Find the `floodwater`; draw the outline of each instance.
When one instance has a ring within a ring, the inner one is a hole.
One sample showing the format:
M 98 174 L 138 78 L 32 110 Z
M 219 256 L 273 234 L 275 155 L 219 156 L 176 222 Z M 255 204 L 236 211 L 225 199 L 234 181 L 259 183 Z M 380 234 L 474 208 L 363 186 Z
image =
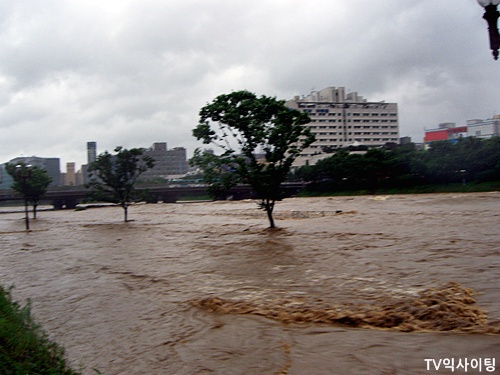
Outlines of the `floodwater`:
M 277 230 L 267 230 L 267 218 L 253 201 L 133 205 L 129 211 L 130 223 L 122 223 L 123 213 L 120 207 L 93 208 L 81 211 L 41 211 L 29 234 L 23 231 L 23 213 L 0 214 L 0 282 L 5 286 L 15 285 L 14 296 L 17 300 L 31 299 L 34 316 L 55 341 L 65 346 L 68 359 L 85 374 L 380 374 L 452 373 L 451 369 L 427 367 L 425 359 L 476 359 L 496 358 L 497 368 L 500 354 L 500 192 L 486 193 L 304 198 L 290 198 L 276 204 Z M 480 373 L 470 368 L 467 373 Z

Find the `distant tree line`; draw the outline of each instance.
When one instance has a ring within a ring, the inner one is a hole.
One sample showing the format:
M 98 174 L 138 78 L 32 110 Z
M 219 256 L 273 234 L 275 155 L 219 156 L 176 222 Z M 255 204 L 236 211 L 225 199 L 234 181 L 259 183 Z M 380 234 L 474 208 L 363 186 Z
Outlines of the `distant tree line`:
M 462 183 L 500 181 L 500 137 L 485 139 L 469 137 L 460 139 L 456 144 L 444 141 L 434 142 L 429 150 L 417 150 L 414 144 L 387 146 L 383 148 L 371 149 L 364 154 L 351 153 L 344 149 L 339 150 L 312 166 L 304 166 L 295 170 L 291 178 L 297 180 L 311 181 L 308 191 L 315 192 L 365 190 L 369 192 L 375 192 L 379 189 L 404 188 L 426 185 L 456 183 Z

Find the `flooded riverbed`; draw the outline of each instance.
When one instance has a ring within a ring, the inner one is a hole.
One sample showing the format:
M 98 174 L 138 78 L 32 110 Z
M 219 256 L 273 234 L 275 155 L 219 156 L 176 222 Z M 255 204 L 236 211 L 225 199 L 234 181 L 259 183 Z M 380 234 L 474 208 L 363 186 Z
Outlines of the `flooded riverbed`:
M 451 373 L 450 369 L 427 371 L 425 359 L 458 358 L 494 358 L 500 351 L 500 291 L 499 286 L 500 246 L 500 193 L 388 196 L 292 198 L 276 204 L 277 230 L 267 230 L 266 216 L 253 201 L 135 205 L 128 210 L 132 222 L 122 223 L 122 208 L 109 207 L 79 211 L 42 211 L 29 233 L 23 233 L 23 213 L 0 214 L 0 281 L 4 286 L 15 285 L 14 296 L 20 300 L 31 298 L 35 317 L 56 341 L 64 345 L 72 365 L 83 366 L 83 374 L 139 374 L 394 374 Z

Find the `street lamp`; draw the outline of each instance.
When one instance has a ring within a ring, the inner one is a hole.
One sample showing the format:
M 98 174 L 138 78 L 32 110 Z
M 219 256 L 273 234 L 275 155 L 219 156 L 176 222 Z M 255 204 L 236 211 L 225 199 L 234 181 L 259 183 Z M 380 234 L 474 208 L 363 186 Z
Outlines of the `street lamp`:
M 22 182 L 21 189 L 23 196 L 24 194 L 25 212 L 25 218 L 26 230 L 29 231 L 30 229 L 29 221 L 28 204 L 28 182 L 31 178 L 32 172 L 32 165 L 27 165 L 17 164 L 16 167 L 16 173 L 18 180 Z
M 500 4 L 500 0 L 478 0 L 479 4 L 484 7 L 485 11 L 483 18 L 487 21 L 490 41 L 490 48 L 492 51 L 495 60 L 498 60 L 500 44 L 500 36 L 499 31 L 497 25 L 497 21 L 500 15 L 496 5 Z

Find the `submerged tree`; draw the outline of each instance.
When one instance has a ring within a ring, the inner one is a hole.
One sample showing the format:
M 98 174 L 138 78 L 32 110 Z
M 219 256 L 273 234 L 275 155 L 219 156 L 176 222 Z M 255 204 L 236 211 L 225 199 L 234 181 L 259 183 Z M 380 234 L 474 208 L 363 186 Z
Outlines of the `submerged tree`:
M 91 190 L 91 195 L 94 199 L 113 203 L 117 203 L 124 209 L 124 221 L 128 222 L 128 207 L 132 202 L 140 200 L 140 196 L 134 186 L 138 177 L 147 170 L 154 167 L 154 160 L 150 157 L 143 155 L 143 150 L 136 148 L 128 150 L 121 147 L 115 148 L 116 155 L 112 155 L 106 151 L 98 156 L 95 162 L 91 163 L 88 170 L 90 180 L 87 185 Z
M 225 157 L 206 152 L 202 152 L 198 147 L 194 152 L 193 158 L 190 159 L 190 165 L 200 167 L 203 171 L 203 181 L 208 185 L 208 193 L 214 198 L 225 198 L 231 188 L 237 185 L 242 179 L 234 172 L 231 157 Z
M 219 96 L 200 110 L 200 121 L 198 125 L 193 131 L 193 136 L 207 144 L 211 143 L 222 149 L 221 161 L 225 165 L 245 183 L 249 184 L 260 201 L 259 208 L 266 211 L 271 228 L 275 227 L 273 216 L 273 210 L 276 202 L 282 198 L 281 184 L 285 179 L 294 161 L 304 149 L 314 142 L 314 136 L 305 125 L 311 121 L 308 115 L 299 111 L 288 108 L 284 102 L 271 97 L 262 96 L 258 97 L 253 93 L 243 90 Z M 259 158 L 258 153 L 263 153 L 263 158 Z
M 44 197 L 51 182 L 52 182 L 52 178 L 48 175 L 46 171 L 40 168 L 31 166 L 24 163 L 20 163 L 16 165 L 12 164 L 6 164 L 6 169 L 10 176 L 11 175 L 14 180 L 12 187 L 12 189 L 20 193 L 23 197 L 25 201 L 26 210 L 30 201 L 33 206 L 33 218 L 36 219 L 37 215 L 37 208 L 41 199 Z M 27 220 L 27 222 L 27 228 L 29 225 Z

